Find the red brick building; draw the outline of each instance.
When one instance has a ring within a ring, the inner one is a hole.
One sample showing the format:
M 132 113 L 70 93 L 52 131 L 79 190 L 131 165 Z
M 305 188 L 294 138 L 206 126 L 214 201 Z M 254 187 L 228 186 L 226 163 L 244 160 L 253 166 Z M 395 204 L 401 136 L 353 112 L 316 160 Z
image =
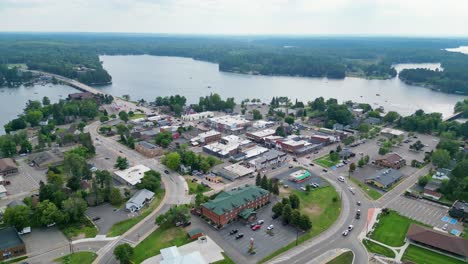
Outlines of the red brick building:
M 391 153 L 387 155 L 380 159 L 376 159 L 375 162 L 376 165 L 388 168 L 399 169 L 405 166 L 406 164 L 406 160 L 402 158 L 399 154 L 395 153 Z

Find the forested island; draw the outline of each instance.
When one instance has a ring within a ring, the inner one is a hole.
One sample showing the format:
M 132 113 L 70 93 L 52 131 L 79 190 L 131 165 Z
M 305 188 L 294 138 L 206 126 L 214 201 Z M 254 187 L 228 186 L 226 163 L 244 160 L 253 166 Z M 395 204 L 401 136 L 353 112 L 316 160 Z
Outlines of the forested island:
M 396 78 L 397 72 L 391 65 L 398 63 L 441 63 L 444 70 L 440 72 L 425 70 L 403 70 L 399 76 L 403 81 L 450 93 L 468 94 L 468 55 L 446 51 L 445 48 L 468 44 L 468 40 L 446 39 L 382 37 L 378 38 L 356 37 L 292 37 L 240 36 L 236 37 L 141 34 L 74 34 L 70 33 L 50 34 L 2 33 L 0 37 L 0 76 L 0 86 L 8 84 L 20 78 L 27 82 L 27 78 L 10 72 L 15 69 L 6 65 L 23 64 L 29 69 L 46 71 L 75 79 L 87 84 L 103 84 L 111 82 L 111 77 L 103 67 L 98 55 L 138 55 L 145 54 L 163 56 L 177 56 L 218 63 L 220 71 L 242 73 L 247 74 L 322 77 L 341 79 L 347 76 L 375 79 Z

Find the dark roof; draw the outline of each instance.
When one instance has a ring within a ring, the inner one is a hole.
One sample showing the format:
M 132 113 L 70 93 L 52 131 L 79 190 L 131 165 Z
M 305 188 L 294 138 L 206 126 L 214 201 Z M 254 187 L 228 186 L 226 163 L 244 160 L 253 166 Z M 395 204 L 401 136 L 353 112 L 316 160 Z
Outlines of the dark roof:
M 141 147 L 143 147 L 147 149 L 156 149 L 157 147 L 157 146 L 146 141 L 141 141 L 136 144 L 143 146 Z
M 17 166 L 13 159 L 9 158 L 2 158 L 4 159 L 0 159 L 0 171 L 5 171 L 13 169 L 17 169 Z
M 404 159 L 398 154 L 396 153 L 391 153 L 387 155 L 384 158 L 380 159 L 377 160 L 385 160 L 390 163 L 393 164 L 395 164 L 399 162 Z
M 69 99 L 77 99 L 75 100 L 89 99 L 94 98 L 94 95 L 92 93 L 88 92 L 81 92 L 79 93 L 73 93 L 68 95 Z
M 468 240 L 458 237 L 453 236 L 445 233 L 440 232 L 424 227 L 412 223 L 406 235 L 407 238 L 413 241 L 420 243 L 439 249 L 461 256 L 468 257 Z
M 201 234 L 204 232 L 199 228 L 194 228 L 196 229 L 192 229 L 187 232 L 187 234 L 191 237 L 195 235 Z
M 219 193 L 216 198 L 201 205 L 218 215 L 223 215 L 223 214 L 243 205 L 249 201 L 253 201 L 269 193 L 268 191 L 263 189 L 256 186 L 249 186 L 241 188 L 234 191 L 224 192 Z
M 382 169 L 375 174 L 365 179 L 367 180 L 371 180 L 379 183 L 385 187 L 387 187 L 391 185 L 396 182 L 403 177 L 403 175 L 400 171 L 392 169 Z
M 0 251 L 1 251 L 12 248 L 17 246 L 24 245 L 24 243 L 21 237 L 19 236 L 17 230 L 12 227 L 8 227 L 6 228 L 0 229 Z
M 458 200 L 451 206 L 457 210 L 464 211 L 466 213 L 468 213 L 468 203 L 463 201 L 458 201 Z

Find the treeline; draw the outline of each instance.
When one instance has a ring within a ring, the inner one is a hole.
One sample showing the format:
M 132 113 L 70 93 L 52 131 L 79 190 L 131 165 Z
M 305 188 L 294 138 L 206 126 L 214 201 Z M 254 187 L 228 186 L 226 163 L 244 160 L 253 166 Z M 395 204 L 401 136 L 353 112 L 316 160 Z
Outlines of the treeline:
M 9 86 L 9 87 L 13 86 L 30 81 L 32 78 L 32 73 L 28 72 L 19 72 L 17 67 L 12 67 L 10 68 L 5 65 L 0 65 L 0 87 L 5 86 Z
M 233 110 L 236 104 L 233 97 L 229 98 L 225 100 L 222 99 L 219 94 L 214 93 L 204 97 L 200 97 L 198 105 L 192 105 L 192 107 L 195 111 L 199 112 L 206 111 L 218 111 Z

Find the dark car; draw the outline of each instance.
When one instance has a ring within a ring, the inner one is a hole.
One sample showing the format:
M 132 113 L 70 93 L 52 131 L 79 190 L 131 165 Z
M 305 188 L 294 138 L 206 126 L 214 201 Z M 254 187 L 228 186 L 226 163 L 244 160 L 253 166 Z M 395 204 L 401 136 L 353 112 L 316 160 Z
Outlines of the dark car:
M 182 224 L 184 225 L 182 226 L 186 227 L 191 225 L 191 222 L 189 221 Z
M 324 172 L 328 172 L 328 170 L 326 169 L 321 170 Z
M 232 235 L 237 233 L 238 231 L 238 229 L 234 229 L 232 230 L 231 230 L 229 234 Z
M 92 221 L 97 221 L 101 219 L 100 217 L 94 217 L 93 216 Z
M 242 238 L 243 236 L 244 238 L 244 234 L 242 233 L 238 233 L 240 234 L 237 234 L 235 238 L 238 239 Z
M 257 224 L 255 223 L 251 223 L 250 226 L 251 228 L 255 226 Z
M 169 174 L 171 173 L 167 170 L 165 170 L 163 171 L 167 174 Z
M 120 150 L 119 151 L 120 153 L 124 153 Z
M 309 163 L 310 166 L 314 166 L 314 164 L 313 163 Z
M 272 219 L 276 219 L 281 215 L 277 214 L 273 214 L 272 217 Z

